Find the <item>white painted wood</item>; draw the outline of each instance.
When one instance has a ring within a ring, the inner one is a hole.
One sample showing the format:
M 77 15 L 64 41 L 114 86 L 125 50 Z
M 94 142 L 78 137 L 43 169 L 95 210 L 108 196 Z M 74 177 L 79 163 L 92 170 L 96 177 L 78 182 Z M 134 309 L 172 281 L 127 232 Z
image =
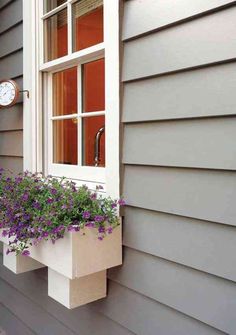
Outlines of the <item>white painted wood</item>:
M 7 248 L 8 250 L 8 245 L 4 243 L 3 248 L 3 265 L 16 274 L 18 274 L 30 271 L 44 267 L 46 267 L 44 265 L 40 263 L 29 257 L 20 255 L 16 256 L 15 254 L 11 253 L 7 255 L 6 254 Z
M 106 270 L 89 275 L 84 277 L 78 278 L 72 280 L 68 278 L 49 268 L 48 273 L 48 295 L 52 298 L 60 303 L 69 309 L 75 308 L 96 300 L 106 297 Z
M 23 0 L 23 19 L 24 23 L 23 28 L 23 57 L 24 89 L 29 91 L 30 95 L 29 100 L 25 94 L 24 99 L 24 116 L 23 123 L 24 133 L 23 140 L 24 162 L 24 170 L 37 171 L 42 171 L 42 133 L 42 124 L 40 108 L 41 108 L 41 101 L 40 97 L 42 96 L 41 89 L 41 75 L 38 70 L 39 54 L 38 41 L 38 32 L 37 28 L 38 24 L 38 18 L 36 14 L 37 10 L 37 1 Z
M 105 80 L 106 112 L 106 175 L 107 193 L 113 197 L 119 197 L 120 193 L 120 172 L 119 167 L 120 157 L 119 149 L 120 115 L 120 61 L 119 54 L 120 50 L 119 41 L 119 0 L 104 0 L 104 37 L 106 54 L 105 61 Z
M 65 233 L 64 238 L 59 240 L 54 244 L 50 241 L 41 241 L 37 246 L 33 246 L 29 248 L 31 258 L 43 264 L 65 276 L 71 279 L 84 276 L 110 268 L 122 264 L 122 256 L 121 225 L 113 230 L 112 234 L 106 236 L 102 241 L 98 240 L 97 233 L 94 228 L 86 228 L 80 232 L 69 232 Z M 8 238 L 2 237 L 1 230 L 0 231 L 0 240 L 6 244 L 8 243 Z

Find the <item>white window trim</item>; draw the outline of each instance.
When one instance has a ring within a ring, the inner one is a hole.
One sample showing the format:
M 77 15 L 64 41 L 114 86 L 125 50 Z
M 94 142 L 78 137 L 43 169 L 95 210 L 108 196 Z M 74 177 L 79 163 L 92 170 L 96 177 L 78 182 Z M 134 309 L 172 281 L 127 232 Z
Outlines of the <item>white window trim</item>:
M 42 64 L 42 54 L 39 55 L 40 46 L 43 37 L 39 40 L 38 28 L 41 21 L 38 10 L 38 1 L 42 2 L 42 0 L 23 0 L 23 53 L 24 89 L 30 90 L 30 99 L 24 98 L 24 132 L 23 137 L 24 159 L 24 169 L 32 171 L 42 171 L 43 167 L 43 137 L 42 110 L 46 107 L 42 105 L 42 71 L 55 71 L 60 69 L 60 61 L 63 59 L 57 59 L 46 64 Z M 120 155 L 119 151 L 120 121 L 120 80 L 119 43 L 119 0 L 104 0 L 104 42 L 95 46 L 90 47 L 90 55 L 92 60 L 103 57 L 106 52 L 105 59 L 106 65 L 105 78 L 106 86 L 105 84 L 106 107 L 107 112 L 106 115 L 106 168 L 100 168 L 86 167 L 86 169 L 96 169 L 99 174 L 100 169 L 104 171 L 104 180 L 106 187 L 106 194 L 115 197 L 120 197 Z M 83 62 L 85 58 L 85 51 L 81 50 L 69 56 L 62 57 L 68 66 L 73 66 L 78 60 Z M 83 168 L 80 167 L 81 172 L 74 176 L 75 179 L 79 179 L 78 183 L 87 183 L 90 187 L 94 181 L 85 180 L 82 173 Z M 75 0 L 69 0 L 71 4 Z

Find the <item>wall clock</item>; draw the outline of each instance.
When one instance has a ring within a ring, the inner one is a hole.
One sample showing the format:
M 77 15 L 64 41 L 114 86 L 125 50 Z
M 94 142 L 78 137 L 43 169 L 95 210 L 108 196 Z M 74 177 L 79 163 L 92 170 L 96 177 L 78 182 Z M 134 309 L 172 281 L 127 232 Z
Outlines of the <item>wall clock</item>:
M 20 93 L 19 87 L 15 81 L 11 80 L 3 80 L 1 81 L 0 82 L 0 108 L 6 108 L 11 106 L 15 104 L 16 103 L 19 96 L 19 91 Z

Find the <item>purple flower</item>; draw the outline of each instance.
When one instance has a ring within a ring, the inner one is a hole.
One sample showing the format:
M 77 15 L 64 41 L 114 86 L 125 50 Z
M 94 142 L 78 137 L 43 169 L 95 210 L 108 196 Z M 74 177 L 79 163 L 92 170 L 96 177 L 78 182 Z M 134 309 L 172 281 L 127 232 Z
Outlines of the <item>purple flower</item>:
M 5 237 L 8 235 L 8 232 L 5 230 L 2 231 L 2 236 Z
M 117 203 L 112 203 L 111 205 L 112 209 L 116 208 L 117 207 Z
M 50 191 L 52 195 L 56 195 L 57 194 L 57 190 L 54 188 L 53 187 Z
M 113 229 L 110 225 L 107 229 L 107 233 L 110 234 L 113 232 Z
M 50 204 L 54 202 L 55 201 L 51 198 L 48 198 L 47 201 L 48 204 Z
M 36 209 L 40 209 L 41 207 L 39 202 L 37 201 L 36 200 L 33 204 L 33 207 Z
M 105 232 L 105 228 L 101 226 L 98 228 L 98 232 L 100 233 L 104 233 Z
M 103 239 L 103 237 L 102 236 L 98 236 L 98 240 L 102 241 Z
M 91 214 L 90 213 L 89 211 L 86 211 L 84 212 L 82 217 L 85 219 L 89 219 Z
M 45 232 L 42 233 L 42 237 L 48 237 L 49 233 L 45 231 Z
M 27 201 L 29 198 L 29 193 L 24 193 L 21 198 L 22 201 Z
M 9 249 L 7 249 L 6 254 L 7 256 L 11 251 Z
M 24 250 L 22 253 L 23 256 L 29 256 L 30 254 L 29 250 Z
M 49 226 L 53 225 L 52 224 L 52 221 L 51 220 L 47 220 L 46 224 Z
M 120 206 L 125 206 L 126 205 L 126 201 L 125 203 L 124 199 L 120 199 L 119 198 L 118 203 Z
M 100 215 L 95 215 L 94 220 L 97 222 L 102 222 L 104 220 L 104 216 Z
M 92 200 L 96 200 L 97 199 L 97 195 L 98 194 L 95 193 L 91 194 L 90 199 Z
M 84 225 L 89 228 L 94 228 L 95 226 L 94 222 L 89 222 Z

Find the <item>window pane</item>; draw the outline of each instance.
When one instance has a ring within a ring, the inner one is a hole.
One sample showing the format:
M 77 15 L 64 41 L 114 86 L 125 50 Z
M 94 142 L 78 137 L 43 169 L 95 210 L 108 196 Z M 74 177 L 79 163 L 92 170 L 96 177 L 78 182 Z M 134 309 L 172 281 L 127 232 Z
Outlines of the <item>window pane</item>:
M 98 116 L 96 117 L 87 117 L 83 118 L 83 165 L 90 166 L 96 166 L 105 167 L 105 116 Z
M 53 121 L 53 163 L 62 164 L 70 164 L 77 165 L 77 119 L 69 119 L 65 120 L 61 120 Z
M 69 69 L 53 74 L 53 116 L 58 116 L 62 115 L 75 114 L 77 113 L 77 66 Z
M 73 5 L 73 34 L 74 40 L 73 51 L 77 51 L 97 44 L 103 42 L 103 5 L 102 7 L 103 1 L 101 0 L 81 0 Z
M 57 7 L 61 5 L 67 1 L 68 0 L 44 0 L 44 13 L 48 12 Z
M 50 61 L 57 58 L 67 55 L 68 51 L 67 42 L 68 44 L 67 31 L 67 10 L 65 9 L 45 20 L 44 26 L 45 32 L 45 36 L 44 55 L 45 61 Z
M 83 112 L 104 111 L 105 109 L 105 64 L 104 59 L 99 59 L 101 60 L 94 61 L 83 65 Z

